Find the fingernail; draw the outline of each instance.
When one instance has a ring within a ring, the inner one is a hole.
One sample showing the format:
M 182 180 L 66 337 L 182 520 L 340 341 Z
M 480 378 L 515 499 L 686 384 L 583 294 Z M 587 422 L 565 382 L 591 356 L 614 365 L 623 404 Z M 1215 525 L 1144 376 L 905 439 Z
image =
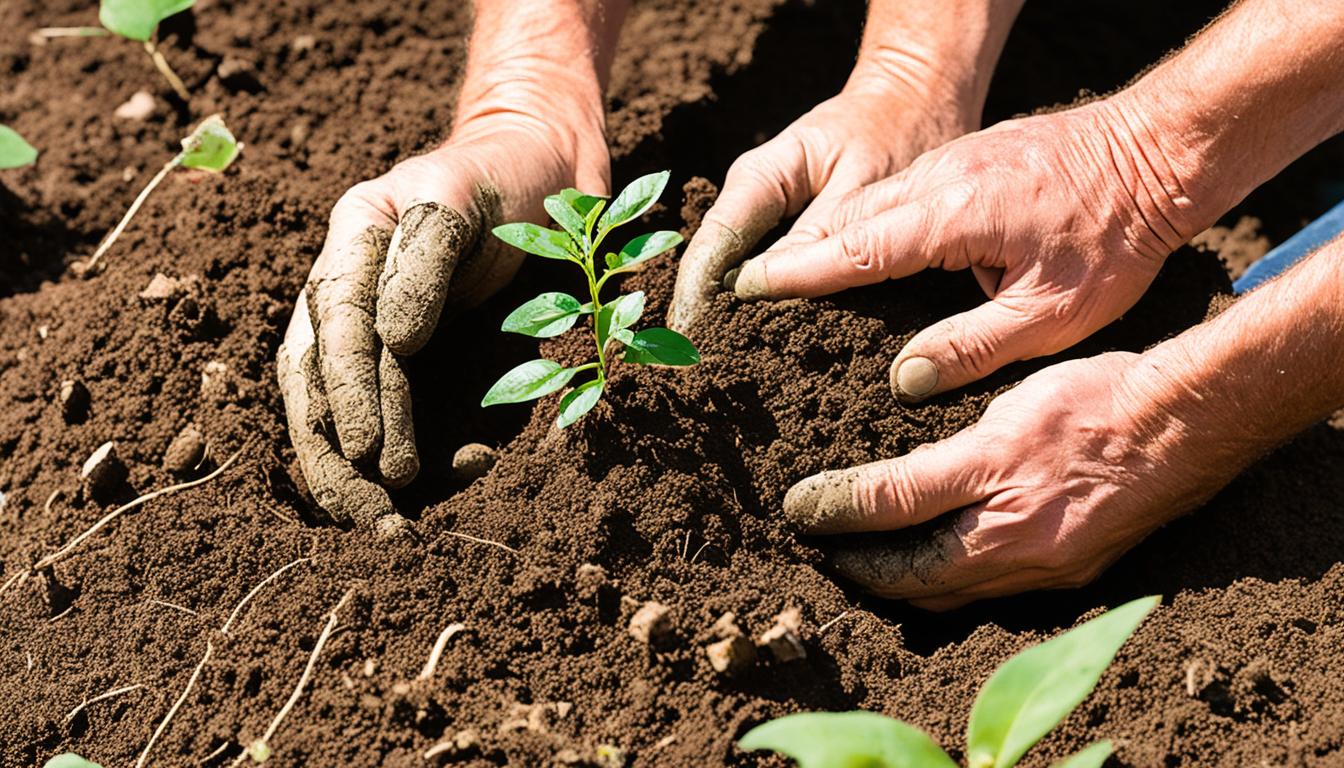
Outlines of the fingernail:
M 784 515 L 790 523 L 804 532 L 826 532 L 837 521 L 842 521 L 854 515 L 853 489 L 854 473 L 848 470 L 832 470 L 815 475 L 798 482 L 787 492 L 784 502 Z
M 891 385 L 895 396 L 901 400 L 916 400 L 927 396 L 936 388 L 939 378 L 938 369 L 932 361 L 924 357 L 911 357 L 897 362 L 891 369 Z
M 734 290 L 738 298 L 744 300 L 754 300 L 764 298 L 768 295 L 768 288 L 764 264 L 756 259 L 745 262 L 737 271 L 738 273 L 734 282 Z
M 735 287 L 742 267 L 734 267 L 725 274 L 722 284 L 725 290 L 731 292 L 735 291 Z

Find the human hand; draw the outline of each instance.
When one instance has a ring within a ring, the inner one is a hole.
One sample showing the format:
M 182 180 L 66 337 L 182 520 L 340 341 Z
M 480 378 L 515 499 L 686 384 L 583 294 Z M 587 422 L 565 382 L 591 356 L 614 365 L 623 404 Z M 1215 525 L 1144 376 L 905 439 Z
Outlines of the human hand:
M 1232 479 L 1261 447 L 1210 461 L 1210 443 L 1236 443 L 1235 430 L 1219 426 L 1227 414 L 1180 398 L 1188 391 L 1174 382 L 1170 365 L 1154 362 L 1153 356 L 1119 352 L 1058 364 L 1038 372 L 994 400 L 978 423 L 941 442 L 925 445 L 902 457 L 814 475 L 794 485 L 785 498 L 784 515 L 805 534 L 832 534 L 901 529 L 951 514 L 947 525 L 933 529 L 927 539 L 899 544 L 874 540 L 840 545 L 832 554 L 836 570 L 880 596 L 906 599 L 925 609 L 948 610 L 976 600 L 1038 589 L 1083 586 L 1155 529 L 1204 501 Z
M 921 154 L 979 126 L 980 105 L 944 93 L 936 83 L 916 84 L 917 77 L 903 82 L 859 68 L 841 93 L 819 104 L 770 141 L 742 155 L 730 166 L 723 189 L 681 258 L 669 319 L 669 327 L 687 333 L 714 295 L 722 291 L 726 273 L 735 268 L 764 235 L 786 216 L 800 216 L 780 244 L 792 242 L 833 220 L 835 207 L 851 192 L 901 170 Z
M 991 301 L 923 329 L 898 353 L 890 372 L 895 396 L 911 402 L 976 381 L 1010 362 L 1060 352 L 1114 320 L 1134 304 L 1150 284 L 1167 255 L 1221 212 L 1197 208 L 1182 190 L 1179 171 L 1170 166 L 1122 105 L 1104 101 L 1066 111 L 1009 121 L 952 142 L 921 156 L 905 172 L 852 192 L 821 221 L 744 264 L 735 282 L 736 294 L 745 299 L 811 297 L 909 275 L 931 267 L 953 270 L 972 268 Z
M 596 195 L 608 192 L 609 162 L 596 80 L 565 90 L 572 77 L 538 72 L 535 83 L 513 76 L 499 88 L 480 88 L 480 98 L 459 105 L 459 120 L 448 142 L 432 152 L 399 163 L 381 177 L 353 186 L 334 207 L 323 251 L 315 263 L 277 355 L 277 369 L 291 436 L 305 477 L 317 503 L 337 520 L 395 529 L 400 526 L 387 493 L 360 470 L 365 467 L 383 486 L 400 487 L 413 479 L 419 468 L 410 410 L 410 394 L 400 359 L 419 350 L 430 338 L 445 308 L 468 307 L 484 299 L 513 277 L 522 257 L 487 235 L 492 225 L 506 221 L 543 221 L 543 196 L 573 185 Z

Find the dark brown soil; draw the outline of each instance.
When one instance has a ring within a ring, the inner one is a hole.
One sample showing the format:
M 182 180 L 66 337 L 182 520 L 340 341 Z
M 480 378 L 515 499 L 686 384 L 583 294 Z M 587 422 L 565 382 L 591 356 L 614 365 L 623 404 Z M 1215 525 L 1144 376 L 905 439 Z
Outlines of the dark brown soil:
M 887 393 L 886 363 L 918 327 L 981 300 L 968 275 L 929 275 L 821 301 L 743 306 L 721 297 L 698 338 L 705 361 L 693 370 L 618 368 L 606 400 L 574 429 L 553 432 L 554 396 L 533 408 L 475 408 L 490 380 L 534 351 L 532 341 L 504 338 L 493 330 L 519 299 L 573 280 L 565 271 L 530 263 L 514 286 L 473 316 L 448 323 L 409 367 L 423 463 L 420 479 L 395 496 L 424 539 L 392 546 L 325 524 L 306 500 L 284 429 L 272 360 L 296 294 L 322 241 L 325 213 L 345 187 L 435 143 L 447 130 L 468 20 L 462 3 L 208 2 L 170 25 L 169 56 L 199 95 L 189 111 L 173 107 L 141 51 L 109 39 L 28 44 L 34 27 L 92 23 L 90 3 L 19 0 L 0 6 L 0 116 L 47 151 L 36 168 L 4 175 L 0 206 L 0 556 L 8 580 L 107 512 L 77 488 L 82 460 L 109 439 L 130 468 L 121 501 L 179 480 L 161 466 L 169 442 L 194 423 L 210 445 L 204 474 L 238 450 L 242 456 L 216 480 L 130 511 L 57 564 L 0 595 L 0 767 L 33 766 L 68 748 L 109 766 L 133 764 L 211 644 L 214 652 L 151 755 L 152 765 L 194 765 L 223 745 L 259 738 L 294 688 L 332 608 L 352 589 L 305 693 L 271 739 L 273 765 L 423 766 L 425 750 L 470 729 L 480 743 L 430 761 L 465 766 L 546 766 L 615 746 L 631 766 L 783 765 L 735 751 L 732 740 L 753 723 L 797 709 L 874 709 L 918 723 L 955 752 L 976 687 L 1009 654 L 1099 609 L 1145 593 L 1166 595 L 1088 701 L 1026 761 L 1035 767 L 1102 736 L 1118 741 L 1117 766 L 1337 765 L 1344 761 L 1344 521 L 1344 435 L 1323 424 L 1256 466 L 1204 509 L 1161 531 L 1086 590 L 1025 596 L 937 616 L 865 597 L 826 573 L 823 553 L 778 524 L 779 502 L 792 481 L 824 468 L 900 453 L 969 425 L 994 393 L 1047 361 L 1017 366 L 972 390 L 910 410 Z M 635 8 L 612 82 L 610 124 L 618 179 L 665 166 L 681 181 L 722 176 L 730 160 L 838 87 L 854 54 L 860 2 L 657 2 Z M 1031 4 L 1013 36 L 989 106 L 992 119 L 1116 87 L 1216 11 L 1196 4 L 1042 2 Z M 67 276 L 65 265 L 88 254 L 193 120 L 221 110 L 248 145 L 241 162 L 222 179 L 174 174 L 110 253 L 107 273 L 87 283 Z M 1175 256 L 1142 305 L 1073 354 L 1146 346 L 1201 319 L 1228 281 L 1215 256 L 1186 248 Z M 757 635 L 787 606 L 801 609 L 807 659 L 719 679 L 701 651 L 725 610 Z M 1318 212 L 1338 143 L 1299 163 L 1234 213 L 1258 216 L 1274 242 Z M 501 447 L 499 464 L 467 489 L 449 480 L 452 452 L 471 440 Z M 625 632 L 633 611 L 654 598 L 671 607 L 673 634 L 651 650 Z M 659 214 L 662 224 L 694 226 L 714 190 L 698 180 Z M 650 318 L 665 312 L 675 265 L 664 259 L 628 281 L 650 295 Z M 160 112 L 143 124 L 113 119 L 112 110 L 142 86 L 158 93 Z M 66 422 L 57 395 L 67 378 L 87 385 L 92 405 Z M 442 628 L 463 622 L 431 681 L 415 680 Z M 137 297 L 157 272 L 190 280 L 172 300 Z M 303 557 L 246 605 L 227 636 L 218 631 L 243 596 L 279 567 Z M 544 343 L 547 354 L 578 360 L 585 340 L 574 336 Z M 220 81 L 216 66 L 232 58 L 251 64 L 252 77 Z M 138 682 L 140 688 L 65 717 L 82 700 Z M 239 748 L 229 745 L 210 765 L 229 763 Z

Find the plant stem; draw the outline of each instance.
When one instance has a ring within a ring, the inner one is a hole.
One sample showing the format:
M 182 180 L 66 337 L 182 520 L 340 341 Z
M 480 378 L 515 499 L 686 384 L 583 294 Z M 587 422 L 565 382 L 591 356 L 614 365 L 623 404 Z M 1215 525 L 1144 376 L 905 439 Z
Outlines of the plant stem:
M 598 361 L 596 365 L 598 372 L 598 382 L 604 382 L 606 372 L 605 349 L 604 340 L 600 338 L 598 330 L 599 318 L 602 307 L 599 296 L 600 292 L 595 276 L 594 256 L 598 246 L 594 244 L 591 248 L 586 249 L 584 267 L 585 274 L 587 278 L 594 309 L 593 318 L 593 332 L 598 354 Z
M 144 47 L 154 64 L 180 98 L 185 102 L 190 102 L 190 94 L 182 80 L 176 74 L 153 42 L 145 40 Z
M 109 31 L 100 27 L 48 27 L 39 29 L 35 32 L 36 36 L 44 38 L 75 37 L 85 37 L 106 36 L 111 35 Z
M 163 167 L 139 194 L 119 223 L 98 248 L 85 269 L 87 274 L 92 275 L 97 263 L 121 234 L 150 194 L 172 170 L 180 164 L 184 157 L 184 153 L 179 153 L 166 163 Z

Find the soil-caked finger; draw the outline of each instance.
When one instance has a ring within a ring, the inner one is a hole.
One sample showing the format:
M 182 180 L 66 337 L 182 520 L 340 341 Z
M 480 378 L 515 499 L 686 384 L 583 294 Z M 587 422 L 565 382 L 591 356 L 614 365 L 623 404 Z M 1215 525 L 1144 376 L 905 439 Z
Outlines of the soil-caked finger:
M 389 487 L 400 488 L 411 482 L 418 473 L 419 464 L 412 418 L 410 388 L 400 361 L 385 346 L 382 351 L 379 368 L 380 400 L 383 423 L 383 443 L 379 459 L 379 470 L 384 483 Z
M 379 413 L 378 378 L 379 344 L 374 322 L 378 277 L 388 240 L 386 231 L 370 227 L 326 261 L 321 273 L 311 278 L 307 288 L 310 303 L 317 318 L 316 329 L 323 384 L 342 454 L 356 464 L 370 459 L 378 449 L 382 436 L 382 421 Z
M 403 213 L 391 240 L 378 288 L 376 326 L 383 343 L 398 355 L 414 354 L 428 341 L 439 321 L 454 269 L 463 253 L 474 245 L 476 238 L 475 227 L 460 213 L 434 201 L 414 204 Z

